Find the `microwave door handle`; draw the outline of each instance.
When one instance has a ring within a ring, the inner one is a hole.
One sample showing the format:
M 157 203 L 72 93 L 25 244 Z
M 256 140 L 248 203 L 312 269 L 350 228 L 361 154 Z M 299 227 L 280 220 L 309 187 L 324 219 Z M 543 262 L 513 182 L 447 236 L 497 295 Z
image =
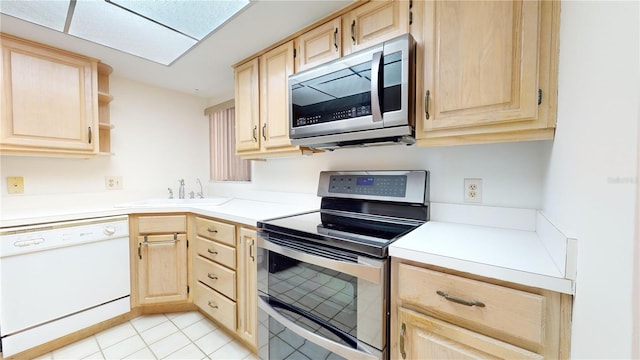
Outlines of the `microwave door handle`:
M 276 309 L 265 300 L 263 296 L 258 296 L 258 308 L 277 321 L 282 325 L 299 336 L 316 344 L 336 354 L 348 359 L 375 360 L 379 358 L 367 352 L 364 348 L 357 350 L 335 342 L 317 334 L 303 328 L 279 313 Z
M 383 68 L 382 63 L 383 55 L 382 51 L 378 51 L 373 54 L 372 64 L 371 71 L 371 104 L 372 118 L 373 122 L 383 121 L 382 112 L 382 92 L 383 88 L 382 86 L 384 81 L 383 72 Z

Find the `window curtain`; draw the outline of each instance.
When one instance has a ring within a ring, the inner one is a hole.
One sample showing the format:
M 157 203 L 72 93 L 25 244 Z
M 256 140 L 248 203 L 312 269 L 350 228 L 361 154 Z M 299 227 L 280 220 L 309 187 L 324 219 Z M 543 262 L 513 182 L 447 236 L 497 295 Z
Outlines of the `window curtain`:
M 235 155 L 235 107 L 224 109 L 210 113 L 209 117 L 210 127 L 210 159 L 211 179 L 215 181 L 251 181 L 251 172 L 250 161 L 244 160 Z

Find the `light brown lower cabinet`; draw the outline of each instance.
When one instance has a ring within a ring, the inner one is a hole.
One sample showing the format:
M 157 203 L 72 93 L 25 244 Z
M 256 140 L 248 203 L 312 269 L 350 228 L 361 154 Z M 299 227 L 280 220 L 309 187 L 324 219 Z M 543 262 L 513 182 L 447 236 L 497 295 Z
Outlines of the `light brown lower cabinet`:
M 245 342 L 253 347 L 253 351 L 257 349 L 257 268 L 256 257 L 257 235 L 255 230 L 246 228 L 240 228 L 239 234 L 238 269 L 238 299 L 239 303 L 238 312 L 238 334 Z
M 480 334 L 418 312 L 399 307 L 398 312 L 400 326 L 399 341 L 399 350 L 401 359 L 524 359 L 542 359 L 543 356 L 509 344 Z
M 556 359 L 569 357 L 569 347 L 571 308 L 572 297 L 568 295 L 480 277 L 393 258 L 392 271 L 391 359 Z
M 194 216 L 191 222 L 193 228 L 190 232 L 194 240 L 192 257 L 193 267 L 194 304 L 204 313 L 217 322 L 229 332 L 241 340 L 255 352 L 257 348 L 257 286 L 256 282 L 257 272 L 255 257 L 256 251 L 256 233 L 254 229 L 216 219 L 199 216 Z
M 187 225 L 187 215 L 152 215 L 150 216 L 133 216 L 130 222 L 132 238 L 136 246 L 132 250 L 134 270 L 133 274 L 137 275 L 133 282 L 137 287 L 137 291 L 131 291 L 135 296 L 133 301 L 134 305 L 145 305 L 188 301 L 188 286 Z
M 253 351 L 257 351 L 257 268 L 256 258 L 257 234 L 255 228 L 219 219 L 190 214 L 164 214 L 130 215 L 132 279 L 132 305 L 143 312 L 178 311 L 197 308 Z

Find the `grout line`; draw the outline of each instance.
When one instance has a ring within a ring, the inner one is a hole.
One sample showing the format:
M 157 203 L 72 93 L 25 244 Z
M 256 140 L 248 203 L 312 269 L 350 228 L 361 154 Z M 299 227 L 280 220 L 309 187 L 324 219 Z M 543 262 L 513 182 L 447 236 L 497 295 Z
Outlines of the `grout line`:
M 131 320 L 129 320 L 130 325 L 134 328 L 134 330 L 136 333 L 140 338 L 154 358 L 154 359 L 158 360 L 157 356 L 155 354 L 151 349 L 149 345 L 142 336 L 140 332 L 138 330 L 134 325 L 132 320 L 134 320 L 143 316 L 145 315 L 143 315 L 135 318 Z M 151 328 L 145 330 L 145 331 L 153 328 L 156 326 L 152 326 Z M 133 355 L 133 353 L 128 355 L 126 356 Z M 163 323 L 155 325 L 158 326 Z

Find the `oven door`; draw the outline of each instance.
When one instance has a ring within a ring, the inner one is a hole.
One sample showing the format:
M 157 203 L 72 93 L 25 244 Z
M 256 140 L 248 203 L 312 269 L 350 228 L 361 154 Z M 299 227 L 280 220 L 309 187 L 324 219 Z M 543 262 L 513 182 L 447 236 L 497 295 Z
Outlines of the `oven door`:
M 388 267 L 387 260 L 372 259 L 333 249 L 323 249 L 314 245 L 289 239 L 281 235 L 259 231 L 258 240 L 258 354 L 260 359 L 284 359 L 307 358 L 385 359 L 388 330 L 388 308 L 387 297 Z

